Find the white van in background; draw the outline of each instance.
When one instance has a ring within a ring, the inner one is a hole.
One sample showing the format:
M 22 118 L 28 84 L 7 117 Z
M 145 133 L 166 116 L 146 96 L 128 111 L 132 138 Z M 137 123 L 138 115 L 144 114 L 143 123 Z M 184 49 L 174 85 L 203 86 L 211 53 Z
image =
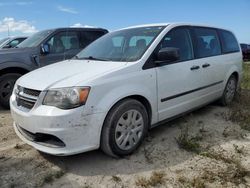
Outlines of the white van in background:
M 200 25 L 184 24 L 155 24 L 127 28 L 110 33 L 98 39 L 82 51 L 73 60 L 68 60 L 39 69 L 25 75 L 17 81 L 10 101 L 11 111 L 14 122 L 14 127 L 17 134 L 22 140 L 43 152 L 55 155 L 70 155 L 100 148 L 107 154 L 113 156 L 122 156 L 130 154 L 140 145 L 148 130 L 152 127 L 184 113 L 198 108 L 219 99 L 223 105 L 231 104 L 242 76 L 242 56 L 238 42 L 232 32 L 222 29 Z

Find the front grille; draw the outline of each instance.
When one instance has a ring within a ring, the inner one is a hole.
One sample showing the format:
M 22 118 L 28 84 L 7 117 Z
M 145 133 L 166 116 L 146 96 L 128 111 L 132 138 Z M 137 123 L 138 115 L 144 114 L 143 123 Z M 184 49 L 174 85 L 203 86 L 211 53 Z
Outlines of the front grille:
M 24 99 L 17 97 L 16 102 L 17 100 L 17 106 L 21 106 L 28 109 L 32 109 L 34 107 L 35 103 L 36 102 L 27 101 Z
M 41 91 L 30 89 L 19 86 L 18 85 L 16 92 L 16 98 L 17 106 L 22 107 L 23 107 L 30 110 L 31 109 L 33 108 L 41 92 Z
M 25 94 L 38 97 L 40 95 L 41 91 L 31 89 L 25 88 L 23 88 L 23 93 L 25 93 Z

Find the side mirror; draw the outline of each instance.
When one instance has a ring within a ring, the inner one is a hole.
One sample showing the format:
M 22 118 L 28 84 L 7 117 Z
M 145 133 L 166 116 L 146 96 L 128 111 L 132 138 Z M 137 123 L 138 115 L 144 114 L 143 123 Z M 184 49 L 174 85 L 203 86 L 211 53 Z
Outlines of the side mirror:
M 179 50 L 178 48 L 168 47 L 160 49 L 157 55 L 157 58 L 156 63 L 169 62 L 171 62 L 176 61 L 180 59 Z
M 47 44 L 42 44 L 41 47 L 41 53 L 44 54 L 48 54 L 50 51 L 49 45 Z

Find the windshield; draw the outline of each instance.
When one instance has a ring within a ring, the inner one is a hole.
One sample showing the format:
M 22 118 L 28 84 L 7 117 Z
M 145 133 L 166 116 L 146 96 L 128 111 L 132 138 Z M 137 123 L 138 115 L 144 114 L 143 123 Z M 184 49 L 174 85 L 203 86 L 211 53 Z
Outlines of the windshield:
M 158 26 L 156 27 L 146 27 L 134 28 L 117 31 L 107 34 L 100 38 L 95 41 L 88 46 L 77 55 L 76 58 L 81 59 L 103 60 L 104 61 L 126 61 L 128 62 L 135 61 L 141 58 L 144 53 L 157 36 L 163 30 L 164 26 Z
M 16 46 L 19 48 L 31 47 L 35 47 L 41 43 L 52 31 L 50 30 L 45 30 L 47 31 L 43 31 L 36 33 L 33 35 L 29 37 L 21 43 L 18 45 Z

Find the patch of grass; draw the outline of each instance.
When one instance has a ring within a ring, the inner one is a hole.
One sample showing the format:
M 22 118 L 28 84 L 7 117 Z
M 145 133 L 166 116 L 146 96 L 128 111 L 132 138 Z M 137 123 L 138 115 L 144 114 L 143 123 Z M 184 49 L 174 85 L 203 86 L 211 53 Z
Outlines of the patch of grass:
M 118 183 L 122 181 L 120 177 L 114 175 L 113 177 L 112 175 L 112 179 L 113 181 Z
M 199 143 L 199 141 L 203 140 L 202 139 L 202 136 L 198 135 L 194 136 L 193 137 L 189 135 L 189 131 L 188 126 L 185 126 L 184 129 L 181 130 L 181 134 L 176 138 L 177 144 L 178 144 L 180 148 L 185 149 L 187 151 L 198 153 L 202 152 L 201 151 L 201 147 Z
M 185 187 L 190 188 L 205 188 L 205 181 L 200 177 L 196 177 L 192 179 L 191 180 L 187 178 L 184 176 L 179 176 L 181 177 L 177 177 L 179 178 L 177 179 L 179 183 Z
M 239 124 L 239 125 L 242 129 L 250 131 L 250 90 L 241 90 L 241 92 L 234 103 L 232 105 L 229 112 L 226 115 L 226 119 L 236 123 Z
M 233 143 L 234 148 L 236 152 L 236 153 L 240 154 L 244 154 L 244 146 L 240 147 L 238 145 L 234 144 Z
M 235 185 L 244 184 L 245 182 L 245 176 L 249 175 L 250 171 L 245 168 L 241 163 L 240 160 L 237 159 L 233 156 L 229 156 L 223 153 L 223 151 L 216 151 L 212 150 L 210 151 L 201 153 L 200 155 L 213 159 L 218 160 L 224 162 L 227 166 L 227 168 L 223 170 L 222 168 L 219 172 L 216 172 L 212 170 L 210 171 L 206 170 L 199 178 L 204 179 L 205 182 L 213 182 L 215 178 L 218 179 L 224 184 L 228 182 L 234 183 Z
M 43 184 L 51 183 L 56 179 L 58 179 L 62 177 L 65 173 L 64 171 L 60 169 L 61 170 L 56 170 L 49 172 L 46 174 L 45 175 L 40 181 L 38 185 L 38 187 L 45 185 Z
M 22 149 L 22 146 L 18 144 L 17 144 L 13 147 L 16 149 Z
M 244 63 L 243 64 L 243 78 L 241 84 L 241 88 L 244 89 L 250 89 L 250 64 Z
M 159 185 L 163 185 L 165 181 L 164 179 L 165 173 L 162 171 L 158 171 L 160 172 L 153 172 L 149 179 L 144 178 L 146 177 L 141 177 L 137 179 L 135 183 L 136 185 L 137 186 L 147 188 L 151 186 L 154 187 Z

